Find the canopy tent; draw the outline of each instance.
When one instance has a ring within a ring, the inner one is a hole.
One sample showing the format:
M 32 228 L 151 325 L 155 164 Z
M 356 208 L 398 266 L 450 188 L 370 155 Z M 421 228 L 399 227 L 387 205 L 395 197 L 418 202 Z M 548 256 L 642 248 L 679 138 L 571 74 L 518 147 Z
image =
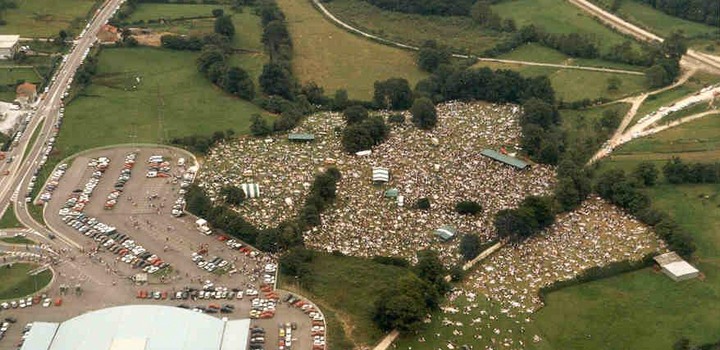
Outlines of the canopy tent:
M 518 169 L 523 169 L 528 168 L 529 164 L 521 160 L 498 152 L 493 150 L 488 149 L 484 149 L 481 153 L 483 155 L 490 158 L 501 162 L 514 167 Z
M 259 186 L 258 184 L 250 183 L 244 183 L 240 185 L 246 196 L 246 198 L 255 198 L 260 196 L 260 191 Z
M 434 231 L 434 235 L 438 237 L 443 241 L 447 241 L 451 239 L 455 236 L 457 232 L 456 229 L 450 226 L 442 226 Z
M 399 192 L 398 189 L 394 188 L 392 188 L 385 191 L 384 196 L 390 198 L 394 198 L 398 197 Z
M 674 252 L 670 252 L 654 257 L 654 259 L 660 266 L 663 272 L 675 281 L 680 281 L 694 278 L 699 275 L 699 270 L 698 270 L 684 260 Z
M 308 133 L 290 133 L 288 136 L 288 140 L 293 141 L 302 141 L 306 142 L 313 141 L 315 138 L 314 134 Z
M 388 182 L 390 178 L 390 174 L 388 169 L 387 168 L 379 167 L 373 167 L 372 170 L 372 181 L 375 182 Z

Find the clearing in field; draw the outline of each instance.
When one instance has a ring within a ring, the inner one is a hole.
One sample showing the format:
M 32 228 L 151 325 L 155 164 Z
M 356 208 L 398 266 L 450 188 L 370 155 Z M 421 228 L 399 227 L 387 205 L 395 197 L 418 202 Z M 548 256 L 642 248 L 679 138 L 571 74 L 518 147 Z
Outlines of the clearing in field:
M 0 265 L 0 280 L 4 282 L 0 286 L 0 300 L 4 300 L 26 296 L 31 294 L 45 287 L 52 280 L 52 272 L 48 269 L 32 277 L 27 273 L 41 266 L 35 264 L 25 263 L 11 263 L 9 264 Z
M 262 198 L 247 200 L 237 209 L 250 222 L 260 227 L 271 227 L 295 214 L 303 203 L 314 174 L 334 163 L 343 175 L 338 187 L 336 203 L 322 214 L 322 224 L 305 235 L 305 244 L 317 250 L 329 252 L 338 250 L 348 255 L 370 257 L 375 255 L 402 256 L 412 260 L 417 250 L 431 246 L 442 254 L 449 264 L 458 259 L 457 241 L 441 244 L 431 233 L 440 226 L 449 225 L 464 233 L 476 233 L 487 241 L 495 236 L 491 218 L 498 210 L 514 207 L 528 194 L 547 194 L 554 184 L 554 171 L 549 167 L 539 165 L 520 171 L 480 155 L 482 149 L 512 148 L 518 140 L 520 130 L 516 120 L 520 112 L 517 106 L 450 102 L 438 106 L 438 124 L 432 131 L 423 131 L 413 127 L 409 120 L 402 124 L 392 124 L 388 140 L 372 149 L 372 154 L 367 156 L 350 155 L 343 151 L 336 129 L 345 126 L 341 115 L 329 113 L 312 115 L 295 132 L 315 133 L 316 140 L 309 143 L 290 143 L 284 134 L 264 139 L 244 138 L 217 146 L 206 157 L 205 171 L 198 176 L 200 183 L 212 197 L 224 186 L 255 182 L 261 186 Z M 483 212 L 474 216 L 460 215 L 454 211 L 455 203 L 470 199 L 482 204 Z M 383 185 L 373 185 L 371 175 L 373 166 L 389 168 L 391 180 Z M 402 207 L 394 199 L 385 197 L 385 190 L 396 189 L 404 198 Z M 422 197 L 430 198 L 430 210 L 413 209 L 414 203 Z
M 173 138 L 194 135 L 206 135 L 231 128 L 240 133 L 247 132 L 251 114 L 264 114 L 261 109 L 250 102 L 225 94 L 213 85 L 196 70 L 195 63 L 197 53 L 148 48 L 117 49 L 107 49 L 100 54 L 98 72 L 93 79 L 93 83 L 68 105 L 65 120 L 59 136 L 57 147 L 61 154 L 68 155 L 93 147 L 123 143 L 165 143 Z
M 479 348 L 494 347 L 500 344 L 505 348 L 567 349 L 580 347 L 556 348 L 544 341 L 544 335 L 532 319 L 532 314 L 543 305 L 538 294 L 540 288 L 558 281 L 570 279 L 591 267 L 604 266 L 615 261 L 640 259 L 646 254 L 662 250 L 663 245 L 649 229 L 617 208 L 597 198 L 590 198 L 574 211 L 560 215 L 555 223 L 542 234 L 515 245 L 506 245 L 478 265 L 469 273 L 463 286 L 450 295 L 441 312 L 434 314 L 428 328 L 416 335 L 406 337 L 398 343 L 398 349 L 440 348 L 450 344 L 456 347 L 466 344 L 471 344 Z
M 514 70 L 525 76 L 535 76 L 546 75 L 550 79 L 557 98 L 568 102 L 586 99 L 608 98 L 612 100 L 632 95 L 646 90 L 645 79 L 644 75 L 633 75 L 559 68 L 535 66 L 530 66 L 502 63 L 478 62 L 473 68 L 487 67 L 493 69 L 509 69 Z M 547 49 L 536 45 L 531 51 L 540 53 L 539 57 L 544 60 L 550 60 L 560 56 L 555 54 L 549 54 Z M 609 89 L 611 79 L 620 81 L 616 89 Z M 545 62 L 549 63 L 562 63 L 560 62 Z
M 59 30 L 68 29 L 78 30 L 74 33 L 78 35 L 80 30 L 84 25 L 83 20 L 95 6 L 97 2 L 96 0 L 23 0 L 17 2 L 17 9 L 7 9 L 2 17 L 7 21 L 6 25 L 0 27 L 0 34 L 15 34 L 26 37 L 51 38 L 58 35 Z
M 351 99 L 371 99 L 373 92 L 373 85 L 375 81 L 396 77 L 407 78 L 411 86 L 428 75 L 416 66 L 414 53 L 386 46 L 349 33 L 326 20 L 312 5 L 309 0 L 278 0 L 278 4 L 285 14 L 288 22 L 294 48 L 293 71 L 301 82 L 314 81 L 325 89 L 326 93 L 331 95 L 338 89 L 346 89 Z

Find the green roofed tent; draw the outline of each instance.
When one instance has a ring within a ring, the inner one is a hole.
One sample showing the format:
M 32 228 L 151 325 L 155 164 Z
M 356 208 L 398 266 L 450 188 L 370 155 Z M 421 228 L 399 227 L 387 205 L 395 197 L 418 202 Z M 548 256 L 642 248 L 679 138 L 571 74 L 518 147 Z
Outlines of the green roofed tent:
M 385 197 L 394 198 L 395 198 L 398 196 L 399 192 L 396 188 L 392 188 L 385 191 Z
M 456 234 L 456 229 L 452 227 L 448 226 L 442 226 L 434 231 L 435 236 L 439 237 L 442 241 L 447 241 L 453 238 Z
M 529 166 L 529 164 L 519 159 L 505 155 L 493 150 L 488 149 L 484 149 L 481 154 L 490 158 L 501 162 L 514 167 L 518 169 L 524 169 Z
M 306 133 L 290 133 L 288 136 L 288 140 L 293 141 L 313 141 L 315 138 L 314 134 Z

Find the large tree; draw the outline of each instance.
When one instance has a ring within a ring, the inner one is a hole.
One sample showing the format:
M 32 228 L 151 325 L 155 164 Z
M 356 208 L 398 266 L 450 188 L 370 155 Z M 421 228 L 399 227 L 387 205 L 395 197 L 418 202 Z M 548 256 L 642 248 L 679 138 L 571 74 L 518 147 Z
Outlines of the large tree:
M 221 35 L 231 38 L 235 35 L 235 28 L 232 19 L 229 15 L 222 15 L 217 17 L 214 24 L 214 32 Z
M 373 101 L 377 107 L 384 109 L 401 110 L 409 108 L 413 102 L 413 96 L 412 91 L 407 80 L 402 78 L 391 78 L 384 81 L 376 81 L 374 84 L 374 92 Z
M 276 95 L 284 98 L 290 100 L 294 99 L 295 82 L 291 74 L 287 69 L 287 68 L 280 64 L 272 62 L 264 65 L 263 70 L 259 78 L 259 82 L 263 92 L 269 95 Z
M 424 97 L 416 99 L 410 110 L 412 117 L 412 122 L 418 127 L 422 129 L 431 129 L 436 125 L 437 121 L 437 112 L 435 106 L 431 100 L 427 98 Z

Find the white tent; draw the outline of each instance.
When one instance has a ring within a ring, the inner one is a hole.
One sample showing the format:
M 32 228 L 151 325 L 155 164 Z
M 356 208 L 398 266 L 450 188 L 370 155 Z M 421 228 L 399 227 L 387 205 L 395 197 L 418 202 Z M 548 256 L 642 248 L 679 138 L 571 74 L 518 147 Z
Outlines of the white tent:
M 260 191 L 259 186 L 258 184 L 248 183 L 244 183 L 240 185 L 243 191 L 244 191 L 247 198 L 255 198 L 260 196 Z
M 372 170 L 372 181 L 375 182 L 388 182 L 390 178 L 390 174 L 388 169 L 387 168 L 377 167 L 373 167 Z
M 655 257 L 654 259 L 660 266 L 663 272 L 675 281 L 680 281 L 694 278 L 699 275 L 699 270 L 698 270 L 684 260 L 674 252 L 670 252 Z

